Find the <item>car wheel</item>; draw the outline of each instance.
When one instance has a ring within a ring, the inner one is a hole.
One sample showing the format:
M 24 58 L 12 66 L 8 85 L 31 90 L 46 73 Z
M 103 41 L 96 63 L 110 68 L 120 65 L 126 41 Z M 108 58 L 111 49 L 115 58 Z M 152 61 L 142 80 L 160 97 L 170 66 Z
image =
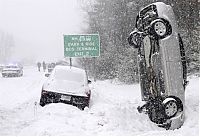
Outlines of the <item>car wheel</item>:
M 86 108 L 84 107 L 89 107 L 89 103 L 85 104 L 80 104 L 76 106 L 81 110 L 84 110 Z
M 128 37 L 128 41 L 129 45 L 134 47 L 135 48 L 139 48 L 140 46 L 140 41 L 139 43 L 141 35 L 136 31 L 132 31 L 134 32 L 131 32 L 130 36 Z
M 178 106 L 177 101 L 173 98 L 167 98 L 163 101 L 164 109 L 164 113 L 166 118 L 168 119 L 173 117 L 177 114 L 178 110 Z
M 162 124 L 166 121 L 165 117 L 163 113 L 163 107 L 161 99 L 157 98 L 158 99 L 154 99 L 149 102 L 146 107 L 147 107 L 149 119 L 153 122 L 157 124 Z
M 40 100 L 40 104 L 42 107 L 46 105 L 47 101 L 46 103 L 46 98 L 42 96 Z
M 85 106 L 83 105 L 77 105 L 77 106 L 80 110 L 84 110 Z
M 166 36 L 171 34 L 172 32 L 172 28 L 170 24 L 167 20 L 163 19 L 157 19 L 153 21 L 152 20 L 150 27 L 151 25 L 150 30 L 150 34 L 154 35 L 156 38 L 161 39 L 165 38 Z

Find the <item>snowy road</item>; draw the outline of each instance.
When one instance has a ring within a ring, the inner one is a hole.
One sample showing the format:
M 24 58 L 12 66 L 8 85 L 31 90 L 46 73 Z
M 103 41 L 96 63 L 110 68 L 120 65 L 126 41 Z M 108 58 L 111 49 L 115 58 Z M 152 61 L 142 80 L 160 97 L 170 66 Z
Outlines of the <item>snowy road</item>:
M 0 77 L 0 135 L 11 135 L 15 136 L 20 135 L 25 135 L 29 136 L 36 135 L 57 135 L 55 136 L 64 135 L 199 135 L 199 78 L 194 77 L 190 79 L 190 83 L 187 88 L 186 93 L 186 119 L 182 128 L 174 131 L 167 131 L 164 129 L 158 127 L 148 119 L 148 117 L 144 114 L 139 114 L 136 108 L 143 103 L 140 99 L 139 85 L 124 85 L 113 83 L 109 81 L 99 81 L 92 84 L 93 90 L 91 100 L 91 106 L 82 111 L 75 107 L 64 104 L 52 104 L 42 107 L 34 103 L 39 101 L 42 84 L 45 81 L 44 72 L 37 72 L 36 68 L 32 67 L 25 67 L 23 77 L 11 78 L 4 78 Z

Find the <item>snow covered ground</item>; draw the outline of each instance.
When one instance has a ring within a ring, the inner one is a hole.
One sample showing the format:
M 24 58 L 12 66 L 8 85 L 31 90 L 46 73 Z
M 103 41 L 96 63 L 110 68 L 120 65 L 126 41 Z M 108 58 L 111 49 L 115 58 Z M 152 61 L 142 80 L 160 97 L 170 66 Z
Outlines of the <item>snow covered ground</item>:
M 44 72 L 37 72 L 37 69 L 33 67 L 25 67 L 23 77 L 11 78 L 4 78 L 0 77 L 0 135 L 14 135 L 12 136 L 24 135 L 28 136 L 39 135 L 57 136 L 64 135 L 158 135 L 199 135 L 199 77 L 191 77 L 189 80 L 190 82 L 186 90 L 186 119 L 184 125 L 178 130 L 171 131 L 160 128 L 150 121 L 147 115 L 138 113 L 136 108 L 143 103 L 140 96 L 140 89 L 139 84 L 133 85 L 126 85 L 114 83 L 110 81 L 98 81 L 92 84 L 92 89 L 91 106 L 82 111 L 75 107 L 68 105 L 59 103 L 57 104 L 51 104 L 44 107 L 39 106 L 38 104 L 40 97 L 42 84 L 46 79 L 44 76 Z

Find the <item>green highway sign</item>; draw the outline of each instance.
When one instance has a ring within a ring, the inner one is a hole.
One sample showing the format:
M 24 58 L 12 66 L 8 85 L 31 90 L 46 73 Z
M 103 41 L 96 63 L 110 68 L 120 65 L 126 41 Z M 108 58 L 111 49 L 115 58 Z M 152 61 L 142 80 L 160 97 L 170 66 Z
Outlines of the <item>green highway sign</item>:
M 64 35 L 64 56 L 67 57 L 96 57 L 100 56 L 100 39 L 98 34 L 82 34 L 78 35 Z

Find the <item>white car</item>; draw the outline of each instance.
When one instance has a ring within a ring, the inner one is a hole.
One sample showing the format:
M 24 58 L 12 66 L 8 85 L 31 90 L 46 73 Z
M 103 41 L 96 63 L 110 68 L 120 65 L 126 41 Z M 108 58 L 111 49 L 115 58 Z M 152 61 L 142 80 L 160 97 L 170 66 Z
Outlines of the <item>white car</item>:
M 147 6 L 140 11 L 136 19 L 136 27 L 134 31 L 130 35 L 128 39 L 129 44 L 138 50 L 138 59 L 140 79 L 141 91 L 142 100 L 146 102 L 142 107 L 138 107 L 138 112 L 145 112 L 149 115 L 150 120 L 167 129 L 176 129 L 181 127 L 184 122 L 185 90 L 187 83 L 187 72 L 185 56 L 184 48 L 182 40 L 180 36 L 172 7 L 161 2 L 157 2 Z
M 11 77 L 15 76 L 16 77 L 23 76 L 23 68 L 21 64 L 16 63 L 12 63 L 10 64 L 4 65 L 2 71 L 3 72 L 1 72 L 3 77 Z
M 87 77 L 86 71 L 82 69 L 70 66 L 64 66 L 56 65 L 52 72 L 47 80 L 43 85 L 41 94 L 40 103 L 41 106 L 45 106 L 46 104 L 55 103 L 63 103 L 70 104 L 74 106 L 76 106 L 81 109 L 84 109 L 85 107 L 89 107 L 90 98 L 91 94 L 91 91 L 88 85 L 91 82 Z

